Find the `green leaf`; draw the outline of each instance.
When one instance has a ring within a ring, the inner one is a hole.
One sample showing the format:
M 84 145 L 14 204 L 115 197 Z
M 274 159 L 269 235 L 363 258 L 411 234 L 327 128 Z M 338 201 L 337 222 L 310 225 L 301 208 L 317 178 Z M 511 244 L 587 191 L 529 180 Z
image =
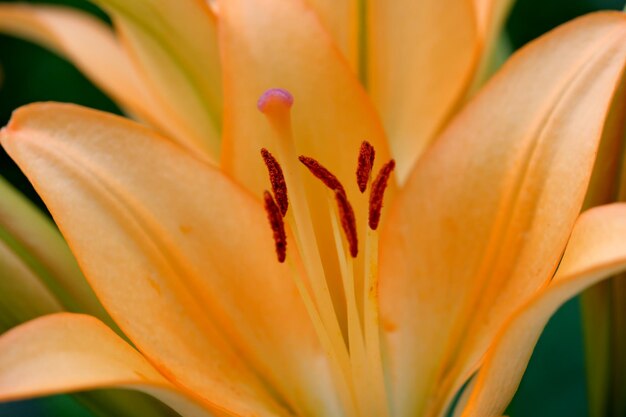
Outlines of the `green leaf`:
M 0 178 L 0 311 L 3 325 L 15 324 L 40 315 L 63 310 L 90 314 L 99 318 L 114 328 L 116 327 L 92 291 L 79 268 L 69 248 L 51 220 L 42 213 L 29 201 L 4 180 Z

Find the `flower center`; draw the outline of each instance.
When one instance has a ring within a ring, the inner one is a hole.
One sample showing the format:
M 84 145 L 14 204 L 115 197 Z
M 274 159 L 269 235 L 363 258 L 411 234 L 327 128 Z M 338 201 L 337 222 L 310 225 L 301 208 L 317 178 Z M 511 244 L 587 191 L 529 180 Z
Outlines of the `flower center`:
M 385 386 L 379 336 L 378 277 L 378 228 L 385 191 L 390 176 L 396 163 L 392 159 L 383 165 L 373 182 L 372 175 L 376 151 L 366 140 L 360 147 L 356 167 L 356 184 L 362 194 L 370 187 L 368 206 L 369 216 L 365 233 L 363 256 L 359 256 L 359 241 L 355 213 L 343 185 L 335 175 L 314 158 L 296 154 L 291 127 L 290 110 L 293 104 L 293 97 L 286 90 L 272 89 L 262 95 L 258 103 L 259 110 L 264 113 L 277 136 L 277 159 L 266 148 L 260 151 L 268 171 L 272 192 L 264 191 L 265 207 L 273 234 L 278 262 L 286 262 L 331 366 L 335 384 L 347 416 L 389 416 L 389 410 Z M 342 326 L 333 304 L 326 277 L 297 161 L 306 167 L 310 173 L 322 182 L 328 189 L 328 205 L 343 287 L 347 324 Z M 285 221 L 293 233 L 297 244 L 293 250 L 297 250 L 304 272 L 288 254 Z M 362 292 L 357 291 L 357 278 L 362 284 Z M 362 262 L 362 268 L 355 268 L 355 262 Z M 345 337 L 341 328 L 347 328 Z M 356 271 L 363 275 L 357 277 Z

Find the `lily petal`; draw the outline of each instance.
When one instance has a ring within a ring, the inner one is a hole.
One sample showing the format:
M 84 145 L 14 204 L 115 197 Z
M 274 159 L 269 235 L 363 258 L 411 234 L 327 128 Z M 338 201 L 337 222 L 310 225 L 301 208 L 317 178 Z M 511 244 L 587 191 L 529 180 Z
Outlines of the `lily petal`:
M 122 108 L 175 137 L 180 130 L 174 121 L 169 118 L 166 109 L 159 107 L 148 91 L 142 79 L 133 64 L 119 44 L 110 28 L 96 18 L 69 8 L 54 6 L 15 4 L 0 4 L 0 31 L 29 40 L 52 50 L 74 63 L 81 71 L 115 100 Z
M 479 87 L 489 75 L 489 65 L 493 60 L 492 54 L 496 53 L 497 42 L 500 31 L 509 12 L 514 2 L 513 0 L 474 0 L 474 7 L 476 15 L 477 25 L 480 34 L 483 41 L 482 51 L 479 65 L 475 72 L 474 76 L 473 87 Z
M 105 311 L 88 285 L 67 245 L 51 221 L 0 177 L 0 272 L 0 333 L 27 321 L 43 315 L 64 311 L 80 312 L 95 315 L 122 336 L 121 332 Z M 80 401 L 104 414 L 138 416 L 153 415 L 157 416 L 166 415 L 157 401 L 133 392 L 108 392 L 99 392 L 81 396 Z
M 428 407 L 427 415 L 442 413 L 449 397 L 476 368 L 495 332 L 509 314 L 552 277 L 582 204 L 605 121 L 626 60 L 626 17 L 618 13 L 599 13 L 575 20 L 526 47 L 512 58 L 424 156 L 399 196 L 382 236 L 381 269 L 381 307 L 389 353 L 394 406 L 399 414 L 411 414 Z M 424 397 L 415 396 L 415 392 L 424 392 Z M 425 405 L 427 395 L 434 399 Z
M 483 44 L 480 31 L 477 25 L 473 1 L 466 0 L 442 1 L 436 0 L 404 1 L 367 0 L 367 52 L 368 68 L 367 81 L 368 89 L 381 115 L 390 143 L 392 153 L 398 164 L 398 173 L 401 183 L 407 178 L 412 166 L 450 117 L 472 80 Z
M 122 0 L 93 0 L 109 12 L 126 48 L 150 90 L 151 94 L 166 111 L 168 121 L 172 120 L 179 127 L 178 140 L 202 158 L 214 161 L 219 159 L 222 104 L 220 65 L 217 47 L 216 18 L 208 4 L 201 0 L 141 0 L 129 2 Z
M 306 0 L 310 7 L 316 12 L 324 26 L 331 36 L 354 72 L 358 73 L 360 51 L 359 50 L 359 27 L 363 22 L 359 22 L 359 9 L 361 0 Z
M 144 392 L 162 401 L 183 415 L 208 417 L 212 415 L 208 406 L 193 396 L 177 388 L 168 381 L 143 357 L 102 323 L 91 316 L 65 313 L 43 316 L 13 329 L 0 337 L 0 401 L 9 401 L 48 395 L 106 388 L 127 388 Z
M 507 320 L 487 353 L 484 363 L 477 377 L 475 388 L 462 417 L 489 417 L 502 412 L 514 394 L 536 343 L 550 316 L 567 300 L 589 286 L 616 273 L 626 269 L 626 204 L 613 204 L 592 209 L 582 214 L 575 227 L 561 263 L 553 281 L 544 289 L 537 294 Z
M 69 243 L 94 290 L 111 315 L 134 343 L 162 372 L 227 410 L 244 415 L 284 415 L 287 411 L 271 397 L 264 382 L 275 384 L 274 388 L 297 406 L 323 407 L 334 398 L 324 358 L 311 324 L 286 267 L 276 261 L 270 229 L 261 205 L 223 175 L 147 129 L 121 118 L 70 105 L 38 103 L 17 111 L 2 137 L 3 146 L 33 182 Z M 260 382 L 250 365 L 266 380 Z
M 478 23 L 478 27 L 482 33 L 487 35 L 496 32 L 503 22 L 502 21 L 513 4 L 513 0 L 473 0 L 476 17 Z

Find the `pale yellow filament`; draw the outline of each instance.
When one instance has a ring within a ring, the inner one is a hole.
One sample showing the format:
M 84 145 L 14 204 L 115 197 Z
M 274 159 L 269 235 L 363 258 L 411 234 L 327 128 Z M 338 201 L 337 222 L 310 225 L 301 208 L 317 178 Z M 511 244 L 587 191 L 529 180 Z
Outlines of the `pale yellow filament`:
M 314 327 L 326 356 L 330 359 L 332 376 L 339 393 L 340 399 L 344 405 L 344 410 L 348 417 L 359 417 L 356 407 L 356 400 L 354 391 L 350 380 L 346 376 L 347 369 L 342 364 L 332 343 L 328 336 L 318 311 L 310 295 L 306 285 L 298 269 L 291 258 L 287 256 L 286 260 L 298 291 Z
M 363 293 L 357 296 L 354 271 L 354 260 L 349 253 L 347 241 L 342 233 L 336 209 L 334 193 L 329 192 L 328 204 L 346 302 L 348 340 L 346 345 L 328 286 L 304 188 L 292 133 L 290 114 L 290 104 L 277 100 L 262 109 L 275 133 L 278 156 L 282 166 L 290 199 L 290 207 L 287 213 L 287 222 L 294 234 L 306 276 L 304 277 L 288 253 L 287 260 L 293 278 L 325 353 L 329 360 L 332 376 L 347 417 L 389 417 L 389 407 L 385 383 L 380 342 L 378 287 L 378 233 L 368 228 L 365 234 Z M 362 312 L 359 308 L 362 301 Z
M 367 362 L 369 365 L 369 373 L 372 384 L 370 392 L 376 406 L 376 411 L 374 415 L 382 417 L 389 417 L 389 412 L 387 396 L 385 384 L 380 341 L 379 303 L 378 296 L 378 233 L 367 226 L 365 244 L 365 269 L 363 303 L 363 315 L 365 339 L 365 347 L 367 354 Z
M 348 322 L 348 334 L 351 374 L 357 395 L 356 394 L 359 403 L 360 415 L 364 415 L 365 410 L 371 409 L 367 404 L 369 395 L 367 391 L 368 372 L 362 327 L 360 321 L 360 316 L 357 304 L 354 279 L 354 262 L 348 250 L 341 231 L 336 210 L 334 192 L 329 192 L 328 203 L 334 239 L 337 251 L 345 297 Z
M 292 133 L 289 108 L 285 106 L 275 106 L 265 113 L 277 137 L 277 144 L 279 160 L 283 163 L 283 168 L 285 179 L 290 196 L 290 208 L 287 213 L 287 222 L 294 233 L 313 296 L 308 298 L 313 302 L 322 326 L 317 329 L 320 341 L 325 340 L 328 346 L 325 348 L 333 366 L 337 368 L 332 371 L 336 379 L 342 376 L 336 383 L 341 390 L 340 386 L 346 386 L 350 395 L 342 394 L 342 399 L 347 413 L 357 413 L 355 393 L 351 373 L 350 357 L 341 330 L 326 279 L 306 197 L 302 183 L 299 168 L 296 164 L 297 158 Z M 296 283 L 299 287 L 303 285 L 300 281 Z

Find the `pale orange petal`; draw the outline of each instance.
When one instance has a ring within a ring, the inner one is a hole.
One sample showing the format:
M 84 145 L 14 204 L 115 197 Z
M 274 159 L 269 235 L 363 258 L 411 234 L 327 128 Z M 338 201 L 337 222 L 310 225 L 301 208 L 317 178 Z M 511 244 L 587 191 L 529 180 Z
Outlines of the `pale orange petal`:
M 480 34 L 476 24 L 473 2 L 469 0 L 442 1 L 438 0 L 402 1 L 368 0 L 367 5 L 367 32 L 368 70 L 367 81 L 368 89 L 381 115 L 389 140 L 392 152 L 398 163 L 398 172 L 402 183 L 407 176 L 413 164 L 441 129 L 463 96 L 472 78 L 478 62 L 481 45 Z
M 473 0 L 476 17 L 477 26 L 482 42 L 481 55 L 480 62 L 474 74 L 473 87 L 479 87 L 483 83 L 488 75 L 489 64 L 497 44 L 497 40 L 503 25 L 510 10 L 513 4 L 513 0 Z
M 360 51 L 358 38 L 361 24 L 359 21 L 359 14 L 360 0 L 306 0 L 313 10 L 314 9 L 326 29 L 332 37 L 336 45 L 341 51 L 355 73 L 358 72 Z
M 48 395 L 106 388 L 128 388 L 146 393 L 162 401 L 184 416 L 211 416 L 210 409 L 194 396 L 179 389 L 168 381 L 143 357 L 102 323 L 91 316 L 66 313 L 61 313 L 42 317 L 15 328 L 0 337 L 0 401 L 9 401 Z
M 562 261 L 554 279 L 549 286 L 537 294 L 506 321 L 486 355 L 484 363 L 478 374 L 474 391 L 461 417 L 489 417 L 503 412 L 516 390 L 538 339 L 550 316 L 567 300 L 589 286 L 616 273 L 626 269 L 626 204 L 615 204 L 586 211 L 579 219 L 574 229 Z
M 49 208 L 97 294 L 114 319 L 142 352 L 161 370 L 214 403 L 241 414 L 281 415 L 286 412 L 268 395 L 263 382 L 269 383 L 295 407 L 333 407 L 334 396 L 325 361 L 309 320 L 286 267 L 276 261 L 270 227 L 260 205 L 217 170 L 207 166 L 147 129 L 121 118 L 70 105 L 38 104 L 18 110 L 3 135 L 3 145 L 29 177 Z M 250 371 L 252 366 L 265 381 L 261 381 Z
M 495 30 L 496 27 L 500 25 L 503 18 L 512 5 L 513 1 L 511 0 L 473 0 L 478 29 L 483 33 L 488 33 Z
M 504 318 L 550 278 L 557 265 L 583 200 L 606 117 L 626 61 L 626 16 L 618 13 L 603 13 L 582 18 L 566 25 L 533 43 L 517 54 L 452 124 L 416 167 L 390 215 L 388 226 L 383 232 L 381 249 L 381 305 L 389 354 L 390 375 L 395 407 L 403 414 L 427 408 L 434 415 L 441 412 L 451 391 L 475 369 L 489 342 Z M 433 398 L 429 405 L 425 403 L 426 396 Z
M 130 2 L 122 0 L 99 0 L 94 1 L 109 12 L 128 52 L 155 100 L 165 109 L 167 116 L 180 130 L 176 136 L 179 141 L 203 158 L 215 161 L 219 160 L 222 104 L 219 54 L 217 48 L 216 18 L 205 0 L 139 0 Z

